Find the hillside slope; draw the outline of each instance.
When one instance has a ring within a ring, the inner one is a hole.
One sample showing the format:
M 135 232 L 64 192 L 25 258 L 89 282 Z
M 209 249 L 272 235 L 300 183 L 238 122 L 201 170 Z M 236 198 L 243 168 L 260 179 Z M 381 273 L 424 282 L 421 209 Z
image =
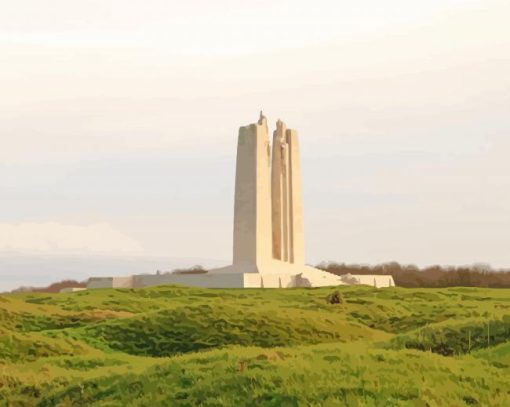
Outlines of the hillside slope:
M 340 304 L 330 304 L 326 298 L 338 289 L 332 288 L 303 289 L 221 290 L 163 286 L 136 290 L 97 290 L 66 294 L 19 294 L 0 297 L 0 406 L 115 405 L 184 405 L 236 406 L 245 405 L 291 406 L 298 405 L 376 405 L 380 406 L 421 405 L 426 406 L 463 405 L 510 406 L 510 347 L 510 290 L 466 288 L 434 289 L 409 289 L 395 288 L 379 290 L 368 287 L 339 287 L 338 291 L 343 300 Z

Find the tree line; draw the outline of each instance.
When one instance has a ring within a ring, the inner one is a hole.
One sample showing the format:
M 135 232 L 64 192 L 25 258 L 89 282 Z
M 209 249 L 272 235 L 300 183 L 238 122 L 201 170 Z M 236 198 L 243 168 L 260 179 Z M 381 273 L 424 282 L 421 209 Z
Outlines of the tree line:
M 385 263 L 373 266 L 368 265 L 337 263 L 332 262 L 328 263 L 322 263 L 317 266 L 319 268 L 337 275 L 350 274 L 358 275 L 375 274 L 392 275 L 397 286 L 413 288 L 425 287 L 433 288 L 459 286 L 472 287 L 510 288 L 510 270 L 493 270 L 490 266 L 482 264 L 469 266 L 441 266 L 437 265 L 424 268 L 419 268 L 413 265 L 402 265 L 396 262 Z

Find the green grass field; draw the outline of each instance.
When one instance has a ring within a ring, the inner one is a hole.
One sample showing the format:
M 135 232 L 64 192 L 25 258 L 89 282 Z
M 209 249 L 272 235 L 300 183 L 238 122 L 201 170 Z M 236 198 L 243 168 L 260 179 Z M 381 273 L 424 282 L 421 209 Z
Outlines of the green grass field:
M 331 305 L 326 299 L 337 288 L 226 290 L 164 286 L 137 290 L 96 290 L 67 294 L 17 294 L 0 296 L 0 406 L 368 406 L 510 406 L 510 289 L 451 288 L 447 289 L 375 289 L 363 286 L 338 288 L 344 302 Z

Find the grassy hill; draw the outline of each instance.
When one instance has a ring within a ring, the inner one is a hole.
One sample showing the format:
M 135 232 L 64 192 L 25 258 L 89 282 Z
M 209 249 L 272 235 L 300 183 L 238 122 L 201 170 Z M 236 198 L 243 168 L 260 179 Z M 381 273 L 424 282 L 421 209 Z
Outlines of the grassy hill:
M 65 294 L 22 293 L 0 297 L 0 406 L 191 406 L 195 405 L 218 406 L 373 406 L 510 406 L 510 290 L 473 288 L 419 289 L 355 287 L 338 287 L 343 303 L 332 304 L 326 300 L 337 288 L 226 290 L 163 286 L 137 290 L 96 290 Z

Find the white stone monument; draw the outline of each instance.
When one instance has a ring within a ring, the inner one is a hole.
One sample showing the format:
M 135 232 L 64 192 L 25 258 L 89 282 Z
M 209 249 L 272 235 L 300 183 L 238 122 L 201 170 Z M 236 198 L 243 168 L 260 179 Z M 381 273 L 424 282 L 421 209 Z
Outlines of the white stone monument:
M 233 265 L 197 274 L 176 274 L 172 273 L 139 275 L 120 277 L 90 278 L 86 288 L 138 288 L 163 284 L 182 284 L 192 286 L 218 288 L 259 288 L 310 287 L 361 284 L 367 284 L 376 287 L 390 287 L 395 285 L 392 276 L 365 276 L 349 275 L 339 276 L 308 266 L 304 265 L 304 239 L 299 150 L 297 131 L 286 128 L 283 122 L 278 119 L 273 136 L 273 144 L 270 148 L 267 122 L 261 111 L 259 122 L 239 128 L 236 169 L 233 247 Z
M 272 156 L 269 141 L 267 122 L 261 111 L 259 122 L 240 128 L 238 140 L 236 170 L 234 220 L 233 264 L 227 267 L 211 270 L 207 277 L 225 278 L 224 274 L 234 274 L 242 276 L 243 287 L 282 287 L 339 285 L 344 284 L 339 276 L 304 265 L 304 240 L 299 149 L 297 132 L 286 128 L 285 124 L 279 120 L 273 135 Z

